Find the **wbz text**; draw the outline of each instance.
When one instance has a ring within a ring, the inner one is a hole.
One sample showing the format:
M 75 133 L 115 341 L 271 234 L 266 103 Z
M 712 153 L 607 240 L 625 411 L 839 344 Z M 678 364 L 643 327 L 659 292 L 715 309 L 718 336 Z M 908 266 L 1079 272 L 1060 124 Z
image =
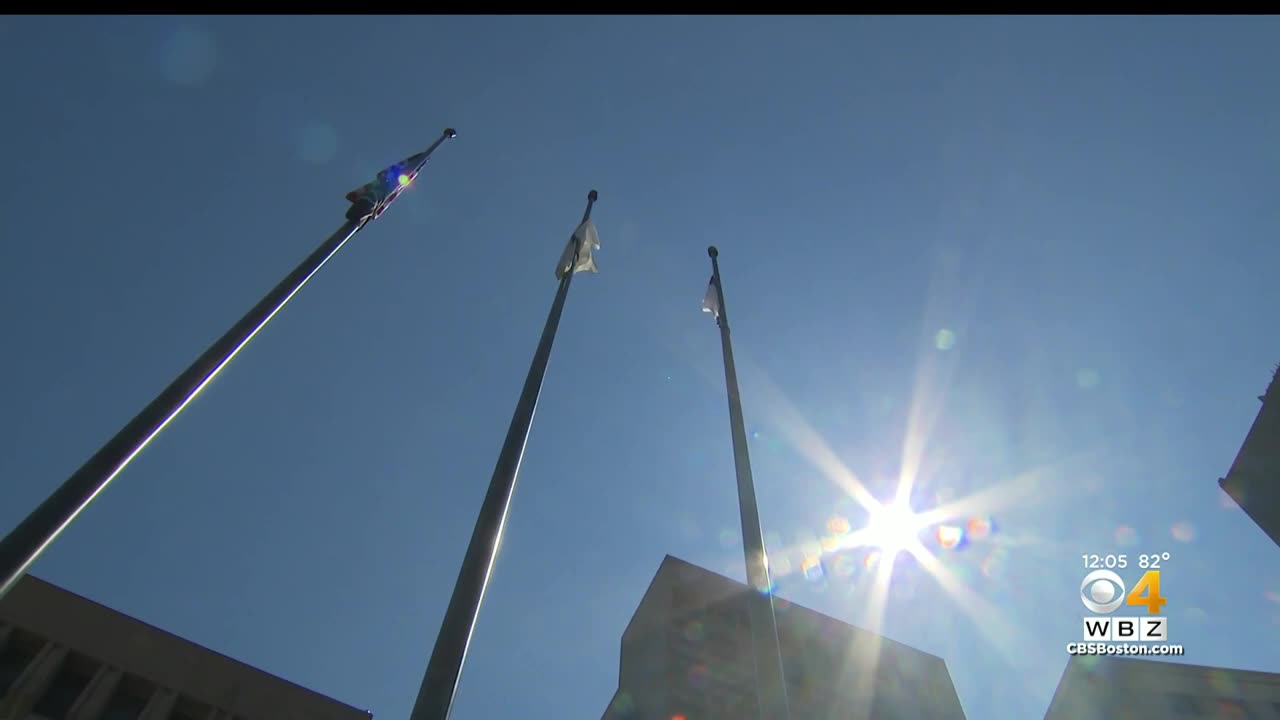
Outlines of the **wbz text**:
M 1165 643 L 1168 638 L 1167 617 L 1122 617 L 1118 618 L 1096 617 L 1086 617 L 1083 622 L 1083 635 L 1085 642 L 1068 644 L 1068 653 L 1074 655 L 1184 655 L 1182 645 L 1143 645 L 1134 643 Z
M 1107 562 L 1091 562 L 1096 556 L 1085 556 L 1086 569 L 1093 569 L 1086 574 L 1080 588 L 1080 598 L 1085 608 L 1095 615 L 1083 618 L 1083 642 L 1067 644 L 1067 652 L 1072 655 L 1184 655 L 1183 646 L 1167 644 L 1169 639 L 1168 618 L 1161 613 L 1168 601 L 1161 592 L 1160 560 L 1168 560 L 1168 553 L 1143 557 L 1139 565 L 1145 571 L 1130 590 L 1112 567 L 1125 568 L 1128 560 L 1123 556 L 1106 556 Z M 1143 608 L 1146 612 L 1136 616 L 1112 616 L 1123 606 Z

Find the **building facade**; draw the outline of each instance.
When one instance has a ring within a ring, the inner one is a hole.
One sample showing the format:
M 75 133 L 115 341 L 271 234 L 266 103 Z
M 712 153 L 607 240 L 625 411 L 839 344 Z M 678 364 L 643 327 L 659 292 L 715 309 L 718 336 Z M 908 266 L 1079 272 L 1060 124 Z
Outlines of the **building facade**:
M 371 714 L 318 694 L 163 631 L 39 579 L 28 574 L 0 602 L 0 720 L 369 720 Z
M 1266 391 L 1259 399 L 1262 406 L 1227 475 L 1218 481 L 1220 486 L 1276 544 L 1280 546 L 1280 381 L 1280 368 L 1276 373 Z
M 1280 674 L 1199 666 L 1134 658 L 1074 656 L 1069 660 L 1044 720 L 1147 720 L 1151 718 L 1174 720 L 1280 720 Z
M 623 635 L 618 688 L 602 720 L 740 720 L 757 717 L 756 683 L 747 603 L 763 599 L 740 583 L 667 555 Z M 964 714 L 944 660 L 794 604 L 778 601 L 776 614 L 792 720 L 964 720 Z

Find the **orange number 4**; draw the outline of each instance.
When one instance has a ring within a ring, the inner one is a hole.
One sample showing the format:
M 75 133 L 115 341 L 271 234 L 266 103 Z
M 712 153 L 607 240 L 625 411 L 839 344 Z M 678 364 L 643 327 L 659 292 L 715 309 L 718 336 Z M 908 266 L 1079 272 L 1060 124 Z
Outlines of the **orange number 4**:
M 1150 614 L 1158 614 L 1168 600 L 1160 595 L 1160 570 L 1148 570 L 1128 594 L 1126 602 L 1132 606 L 1146 606 Z

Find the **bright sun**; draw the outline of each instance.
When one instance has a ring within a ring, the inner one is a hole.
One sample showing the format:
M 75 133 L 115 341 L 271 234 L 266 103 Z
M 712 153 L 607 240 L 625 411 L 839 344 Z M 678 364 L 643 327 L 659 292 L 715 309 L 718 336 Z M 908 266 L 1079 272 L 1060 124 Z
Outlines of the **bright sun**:
M 868 544 L 877 547 L 887 554 L 894 554 L 908 546 L 916 539 L 921 526 L 919 520 L 909 508 L 895 503 L 890 505 L 883 506 L 872 513 L 867 531 Z

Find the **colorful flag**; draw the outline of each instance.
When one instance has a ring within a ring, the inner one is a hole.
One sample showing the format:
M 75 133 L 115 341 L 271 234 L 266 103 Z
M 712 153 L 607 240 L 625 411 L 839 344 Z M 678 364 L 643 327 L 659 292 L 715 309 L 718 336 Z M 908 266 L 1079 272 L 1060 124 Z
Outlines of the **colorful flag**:
M 593 222 L 589 218 L 577 228 L 568 242 L 557 266 L 556 277 L 560 280 L 572 265 L 572 273 L 585 272 L 598 273 L 592 253 L 600 248 L 600 244 L 597 230 Z M 577 255 L 577 263 L 574 263 L 575 251 Z
M 429 151 L 413 155 L 401 162 L 390 166 L 378 173 L 376 179 L 348 193 L 345 198 L 354 204 L 366 199 L 373 206 L 373 217 L 377 218 L 397 198 L 401 191 L 412 183 L 428 159 Z

